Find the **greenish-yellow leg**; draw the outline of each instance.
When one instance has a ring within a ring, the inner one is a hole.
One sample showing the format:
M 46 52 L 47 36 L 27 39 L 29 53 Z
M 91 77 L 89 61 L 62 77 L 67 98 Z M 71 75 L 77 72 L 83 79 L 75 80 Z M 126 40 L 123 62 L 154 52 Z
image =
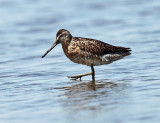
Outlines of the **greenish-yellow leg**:
M 76 79 L 80 78 L 81 81 L 81 78 L 88 75 L 92 75 L 92 72 L 89 73 L 80 75 L 74 76 L 69 76 L 67 77 L 72 78 L 76 80 Z
M 88 75 L 92 75 L 92 79 L 93 83 L 95 80 L 95 73 L 93 65 L 91 65 L 91 68 L 92 72 L 85 74 L 74 76 L 69 76 L 67 77 L 72 78 L 76 80 L 76 79 L 80 78 L 81 81 L 81 78 Z

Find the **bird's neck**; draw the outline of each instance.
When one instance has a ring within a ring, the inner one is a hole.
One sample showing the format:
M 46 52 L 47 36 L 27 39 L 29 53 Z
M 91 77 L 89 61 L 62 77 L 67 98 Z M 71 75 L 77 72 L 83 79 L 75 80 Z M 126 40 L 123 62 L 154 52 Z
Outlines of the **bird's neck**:
M 62 44 L 62 46 L 64 53 L 68 52 L 69 41 L 68 43 L 68 41 L 64 41 Z

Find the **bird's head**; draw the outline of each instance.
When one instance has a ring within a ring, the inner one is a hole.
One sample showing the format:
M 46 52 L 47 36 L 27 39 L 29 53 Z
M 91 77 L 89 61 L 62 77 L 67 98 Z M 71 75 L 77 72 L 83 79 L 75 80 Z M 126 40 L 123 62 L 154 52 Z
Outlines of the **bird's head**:
M 72 37 L 72 36 L 69 31 L 64 29 L 60 29 L 57 33 L 56 37 L 56 41 L 54 42 L 52 46 L 42 57 L 43 58 L 54 48 L 57 44 L 62 43 L 62 44 L 65 43 L 69 43 L 71 41 Z
M 72 37 L 72 36 L 69 31 L 64 29 L 60 29 L 57 33 L 56 38 L 57 43 L 64 43 L 64 41 L 69 42 L 71 41 Z

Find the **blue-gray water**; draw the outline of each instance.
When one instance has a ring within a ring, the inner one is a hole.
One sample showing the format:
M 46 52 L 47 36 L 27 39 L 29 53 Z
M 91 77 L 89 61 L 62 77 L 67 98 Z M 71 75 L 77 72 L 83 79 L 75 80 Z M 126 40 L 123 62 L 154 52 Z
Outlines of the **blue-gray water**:
M 38 0 L 1 0 L 0 3 L 0 88 L 0 123 L 28 122 L 49 123 L 102 123 L 106 122 L 119 123 L 143 123 L 155 123 L 160 121 L 160 1 L 158 0 L 105 0 L 89 0 L 87 1 L 63 0 Z M 61 27 L 69 30 L 73 36 L 85 37 L 97 39 L 113 45 L 128 47 L 132 48 L 132 54 L 124 58 L 109 65 L 104 65 L 95 67 L 96 75 L 96 84 L 90 83 L 91 76 L 82 78 L 82 81 L 75 81 L 71 80 L 66 76 L 81 74 L 91 72 L 89 67 L 73 63 L 66 58 L 62 50 L 61 45 L 59 45 L 43 59 L 40 58 L 52 44 L 55 40 L 56 33 Z

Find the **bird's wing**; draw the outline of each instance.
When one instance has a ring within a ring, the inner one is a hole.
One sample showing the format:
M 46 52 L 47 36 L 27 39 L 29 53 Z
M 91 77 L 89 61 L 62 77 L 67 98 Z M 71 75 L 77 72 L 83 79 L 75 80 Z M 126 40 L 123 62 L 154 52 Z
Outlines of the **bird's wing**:
M 111 45 L 98 40 L 85 38 L 76 37 L 76 44 L 80 49 L 81 50 L 85 52 L 86 52 L 97 55 L 101 56 L 102 55 L 115 53 L 118 54 L 129 53 L 131 51 L 130 48 L 127 48 L 116 46 Z

